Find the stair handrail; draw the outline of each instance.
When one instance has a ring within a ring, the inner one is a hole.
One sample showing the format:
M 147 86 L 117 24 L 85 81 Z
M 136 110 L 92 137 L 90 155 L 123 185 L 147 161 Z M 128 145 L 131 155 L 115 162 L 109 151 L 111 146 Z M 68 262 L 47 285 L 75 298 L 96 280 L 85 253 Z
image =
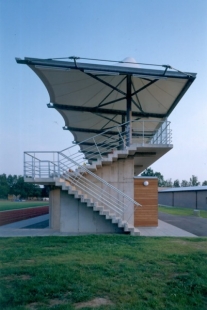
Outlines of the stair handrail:
M 141 205 L 133 199 L 91 171 L 88 164 L 99 165 L 99 162 L 93 161 L 99 159 L 104 160 L 104 154 L 108 154 L 113 150 L 118 150 L 115 152 L 127 151 L 129 147 L 126 144 L 128 130 L 126 129 L 128 124 L 137 122 L 141 123 L 141 131 L 138 125 L 137 132 L 135 127 L 134 135 L 140 142 L 140 136 L 144 145 L 146 137 L 148 140 L 153 133 L 153 136 L 148 144 L 154 143 L 154 139 L 156 139 L 158 143 L 163 143 L 163 137 L 166 142 L 171 138 L 171 130 L 168 130 L 168 125 L 171 123 L 166 120 L 164 121 L 159 121 L 155 128 L 149 131 L 150 128 L 145 128 L 145 123 L 152 122 L 157 123 L 157 121 L 134 120 L 123 123 L 117 126 L 113 126 L 98 134 L 84 140 L 60 151 L 53 151 L 39 152 L 35 151 L 31 152 L 24 152 L 32 158 L 31 164 L 24 162 L 25 168 L 25 176 L 27 171 L 34 178 L 39 168 L 39 176 L 41 177 L 46 175 L 47 170 L 50 176 L 51 171 L 60 177 L 61 171 L 75 182 L 75 178 L 68 174 L 69 169 L 75 170 L 76 175 L 90 183 L 90 187 L 92 186 L 89 180 L 84 177 L 83 173 L 91 174 L 91 176 L 102 184 L 114 191 L 121 197 L 127 201 L 134 204 L 135 207 L 140 207 Z M 38 153 L 53 153 L 53 161 L 41 160 L 35 156 Z M 65 151 L 73 149 L 79 146 L 80 150 L 75 149 L 73 153 L 68 156 Z M 104 195 L 109 193 L 102 188 L 98 187 Z M 114 197 L 116 201 L 120 201 L 124 205 L 123 201 Z M 114 161 L 108 156 L 105 160 L 109 160 Z M 110 133 L 115 128 L 117 131 Z M 57 160 L 54 159 L 57 153 Z M 101 136 L 101 139 L 95 139 Z M 49 163 L 45 165 L 41 163 Z M 40 167 L 42 167 L 42 171 L 40 171 Z M 158 125 L 162 122 L 161 126 Z
M 109 183 L 107 182 L 103 179 L 98 176 L 85 167 L 79 164 L 78 164 L 74 161 L 68 157 L 64 154 L 61 153 L 61 152 L 57 152 L 78 166 L 82 168 L 80 169 L 86 170 L 84 171 L 91 175 L 98 180 L 109 187 L 115 190 L 115 191 L 123 196 L 138 206 L 142 206 L 140 204 L 124 193 Z
M 142 120 L 131 120 L 133 121 L 128 121 L 117 126 L 113 126 L 100 133 L 95 135 L 92 137 L 86 139 L 80 142 L 76 143 L 72 142 L 75 144 L 62 150 L 59 152 L 63 152 L 72 148 L 75 146 L 78 146 L 92 139 L 94 139 L 105 134 L 111 130 L 115 128 L 119 129 L 117 128 L 123 127 L 130 123 L 141 122 L 145 123 L 150 122 L 156 122 L 152 120 L 146 120 L 148 121 Z M 163 124 L 167 122 L 167 124 L 170 124 L 170 122 L 166 120 L 162 121 L 160 121 L 158 122 Z M 127 130 L 123 132 L 126 133 L 127 133 Z M 118 132 L 120 135 L 122 134 L 118 131 Z M 156 135 L 158 128 L 155 133 Z M 161 127 L 160 125 L 159 129 Z
M 61 177 L 69 181 L 76 186 L 83 190 L 87 192 L 98 201 L 110 207 L 108 208 L 119 214 L 123 214 L 126 207 L 127 207 L 127 203 L 121 200 L 112 194 L 108 192 L 90 180 L 86 178 L 79 172 L 73 171 L 72 173 L 77 175 L 75 177 L 69 173 L 68 172 L 68 166 L 64 167 L 58 167 L 59 163 L 47 160 L 41 160 L 35 157 L 39 162 L 44 163 L 52 164 L 52 166 L 58 168 L 52 171 L 56 173 L 55 177 Z M 136 208 L 142 206 L 115 187 L 99 177 L 97 178 L 102 183 L 103 180 L 105 185 L 113 190 L 118 194 L 134 204 Z M 95 177 L 98 177 L 85 167 L 80 165 L 77 165 L 83 170 L 91 175 Z M 41 176 L 41 171 L 38 172 L 39 165 L 36 167 L 31 167 Z M 85 181 L 84 185 L 82 182 L 78 185 L 78 180 L 77 182 L 76 177 L 80 177 L 78 178 Z M 33 157 L 33 155 L 26 153 L 31 157 Z M 64 153 L 62 156 L 67 157 Z M 56 174 L 58 170 L 59 174 Z M 27 176 L 26 170 L 25 175 Z M 76 163 L 73 160 L 71 161 Z M 101 192 L 101 195 L 98 193 Z M 33 176 L 33 170 L 32 173 Z M 92 190 L 95 189 L 95 191 Z M 66 158 L 69 159 L 71 158 Z

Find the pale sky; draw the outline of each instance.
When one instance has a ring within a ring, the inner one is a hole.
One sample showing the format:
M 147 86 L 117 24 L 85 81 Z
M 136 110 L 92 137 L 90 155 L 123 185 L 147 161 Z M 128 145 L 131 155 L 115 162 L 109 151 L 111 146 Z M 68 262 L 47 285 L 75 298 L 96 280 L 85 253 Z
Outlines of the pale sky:
M 27 57 L 46 58 L 74 56 L 103 59 L 122 60 L 127 57 L 133 57 L 138 62 L 161 64 L 168 64 L 179 70 L 197 73 L 197 78 L 170 116 L 174 149 L 151 166 L 153 170 L 161 172 L 165 179 L 189 179 L 193 174 L 197 176 L 200 182 L 207 180 L 207 45 L 207 0 L 75 0 L 0 0 L 0 173 L 23 175 L 23 152 L 37 150 L 60 150 L 71 145 L 73 138 L 72 134 L 62 129 L 65 124 L 63 119 L 55 109 L 48 109 L 46 105 L 49 101 L 49 96 L 45 87 L 38 77 L 25 65 L 17 65 L 14 57 Z

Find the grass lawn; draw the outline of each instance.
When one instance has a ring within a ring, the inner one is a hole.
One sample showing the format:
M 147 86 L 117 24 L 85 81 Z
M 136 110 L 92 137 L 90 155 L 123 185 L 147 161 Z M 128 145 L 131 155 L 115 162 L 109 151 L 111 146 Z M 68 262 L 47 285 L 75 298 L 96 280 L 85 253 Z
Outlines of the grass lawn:
M 183 208 L 173 207 L 163 206 L 159 205 L 159 211 L 162 212 L 174 215 L 186 216 L 190 216 L 193 215 L 193 209 L 187 208 Z M 200 216 L 206 218 L 207 218 L 207 211 L 203 210 L 200 210 Z
M 119 310 L 144 310 L 148 309 L 179 310 L 207 310 L 207 238 L 158 238 L 136 237 L 124 235 L 89 235 L 87 236 L 63 237 L 0 238 L 0 289 L 0 309 L 11 310 L 38 309 L 44 310 L 48 309 L 69 310 L 75 309 L 82 302 L 90 301 L 96 298 L 103 298 L 113 304 L 92 308 L 86 305 L 80 309 Z
M 49 201 L 44 202 L 42 201 L 28 202 L 30 201 L 20 202 L 12 202 L 5 200 L 0 200 L 0 211 L 12 210 L 17 209 L 28 208 L 32 207 L 41 206 L 49 205 Z

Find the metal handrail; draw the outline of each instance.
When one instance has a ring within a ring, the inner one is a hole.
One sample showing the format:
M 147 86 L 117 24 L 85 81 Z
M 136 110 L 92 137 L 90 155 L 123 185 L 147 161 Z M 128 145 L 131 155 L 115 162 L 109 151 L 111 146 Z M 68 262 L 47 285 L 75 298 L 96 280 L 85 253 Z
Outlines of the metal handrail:
M 78 188 L 79 188 L 86 193 L 82 193 L 88 195 L 88 194 L 93 198 L 100 202 L 104 205 L 110 207 L 109 209 L 113 210 L 114 212 L 120 214 L 118 215 L 123 215 L 123 213 L 127 205 L 105 190 L 104 190 L 96 184 L 84 177 L 83 175 L 76 173 L 76 175 L 74 176 L 66 171 L 64 168 L 61 168 L 61 174 L 56 176 L 60 177 L 64 177 L 65 180 L 67 180 Z M 47 162 L 50 163 L 57 167 L 59 167 L 57 165 L 49 161 Z M 45 163 L 48 161 L 42 161 Z M 36 172 L 39 169 L 35 169 Z M 113 185 L 109 187 L 113 188 Z
M 149 120 L 145 121 L 146 120 L 135 120 L 130 122 L 130 121 L 120 124 L 121 125 L 111 127 L 106 130 L 105 131 L 94 136 L 86 139 L 78 143 L 75 143 L 76 146 L 78 146 L 93 139 L 97 139 L 95 138 L 102 136 L 113 129 L 117 128 L 115 129 L 121 128 L 125 126 L 130 123 L 133 123 L 142 122 L 142 124 L 147 123 L 157 123 L 157 121 L 153 121 Z M 74 147 L 75 146 L 71 146 L 62 150 L 60 151 L 63 152 Z M 166 120 L 165 121 L 161 121 L 158 123 L 162 124 L 166 123 L 166 121 L 169 126 L 170 122 Z M 127 132 L 127 131 L 128 130 L 124 131 L 124 134 L 128 133 Z
M 127 149 L 126 142 L 127 130 L 120 132 L 119 128 L 124 126 L 129 123 L 127 122 L 117 126 L 111 128 L 106 130 L 102 133 L 94 136 L 74 145 L 67 148 L 59 152 L 55 151 L 48 151 L 43 153 L 58 153 L 65 154 L 76 161 L 82 164 L 85 163 L 91 164 L 94 159 L 101 159 L 113 150 L 118 149 L 116 150 Z M 171 144 L 171 137 L 170 122 L 166 121 L 157 123 L 160 124 L 159 128 L 153 132 L 152 130 L 148 131 L 145 124 L 151 123 L 156 121 L 133 121 L 134 124 L 142 124 L 142 131 L 135 128 L 133 128 L 133 132 L 132 141 L 135 144 L 139 144 L 139 142 L 143 145 L 147 144 Z M 114 128 L 117 130 L 117 134 L 112 136 L 110 135 L 106 137 L 107 133 Z M 34 154 L 38 153 L 37 151 L 29 152 Z M 69 155 L 65 153 L 73 152 L 73 153 Z M 77 150 L 76 152 L 72 150 Z
M 128 150 L 127 144 L 128 134 L 127 125 L 129 121 L 120 125 L 109 128 L 103 132 L 65 149 L 61 151 L 52 151 L 40 152 L 36 151 L 30 152 L 25 152 L 24 165 L 24 175 L 34 178 L 37 177 L 43 178 L 52 177 L 62 177 L 86 194 L 93 198 L 97 201 L 102 203 L 106 208 L 112 210 L 122 216 L 127 206 L 126 201 L 129 203 L 133 203 L 135 207 L 141 206 L 140 204 L 112 185 L 98 176 L 89 169 L 88 168 L 94 165 L 95 166 L 104 161 L 109 159 L 109 154 L 116 150 L 116 154 L 124 150 Z M 169 129 L 170 123 L 167 121 L 162 122 L 152 121 L 133 121 L 133 126 L 132 144 L 167 144 L 171 142 L 171 130 Z M 104 185 L 105 190 L 83 175 L 88 174 L 94 179 Z M 46 154 L 53 157 L 47 160 L 39 158 L 39 154 Z M 146 124 L 156 122 L 156 129 L 152 130 L 151 125 L 149 130 Z M 134 124 L 138 124 L 138 128 L 135 128 Z M 28 155 L 30 160 L 25 160 Z
M 78 165 L 78 166 L 82 168 L 80 169 L 86 170 L 84 171 L 91 175 L 96 179 L 100 181 L 102 183 L 114 190 L 118 193 L 132 202 L 137 205 L 140 206 L 140 204 L 135 201 L 130 197 L 125 194 L 121 191 L 119 190 L 115 187 L 110 184 L 103 179 L 98 176 L 86 168 L 86 167 Z M 71 161 L 75 163 L 73 160 L 69 159 Z

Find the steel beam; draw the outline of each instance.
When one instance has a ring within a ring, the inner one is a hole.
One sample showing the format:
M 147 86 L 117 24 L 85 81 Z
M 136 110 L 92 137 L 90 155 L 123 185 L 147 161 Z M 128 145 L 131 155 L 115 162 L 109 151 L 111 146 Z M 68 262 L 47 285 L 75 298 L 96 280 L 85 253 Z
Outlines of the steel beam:
M 98 105 L 98 107 L 112 94 L 114 90 L 111 90 L 102 100 Z M 125 76 L 116 86 L 117 88 L 120 84 L 121 86 L 121 84 L 126 78 Z
M 127 98 L 126 117 L 126 121 L 128 122 L 126 132 L 127 130 L 126 139 L 126 145 L 129 146 L 131 145 L 132 136 L 131 132 L 132 133 L 131 123 L 132 119 L 132 111 L 131 90 L 131 75 L 127 75 Z
M 154 83 L 158 81 L 158 79 L 156 79 L 147 84 L 142 87 L 131 94 L 131 96 L 133 96 L 140 92 Z
M 71 105 L 69 106 L 61 104 L 56 104 L 54 103 L 53 105 L 47 104 L 48 108 L 54 108 L 58 110 L 73 111 L 79 111 L 93 113 L 107 114 L 116 115 L 122 115 L 126 116 L 126 112 L 125 110 L 109 109 L 104 109 L 96 107 L 77 106 Z M 166 113 L 162 114 L 154 113 L 149 113 L 132 111 L 132 116 L 137 117 L 144 117 L 163 118 L 167 116 L 167 114 Z
M 68 130 L 77 132 L 81 132 L 92 133 L 98 134 L 105 133 L 103 132 L 105 131 L 101 130 L 86 128 L 80 128 L 68 126 L 67 127 L 63 127 L 64 130 Z M 118 132 L 116 131 L 107 131 L 107 133 L 105 134 L 110 135 L 118 135 Z M 106 128 L 105 130 L 107 130 Z
M 95 78 L 93 79 L 97 80 L 110 88 L 118 92 L 119 93 L 123 94 L 125 97 L 126 93 L 119 89 L 120 88 L 115 87 L 109 83 L 103 80 L 98 77 L 93 75 L 94 74 L 87 73 L 83 70 L 81 70 L 81 71 L 92 78 Z

